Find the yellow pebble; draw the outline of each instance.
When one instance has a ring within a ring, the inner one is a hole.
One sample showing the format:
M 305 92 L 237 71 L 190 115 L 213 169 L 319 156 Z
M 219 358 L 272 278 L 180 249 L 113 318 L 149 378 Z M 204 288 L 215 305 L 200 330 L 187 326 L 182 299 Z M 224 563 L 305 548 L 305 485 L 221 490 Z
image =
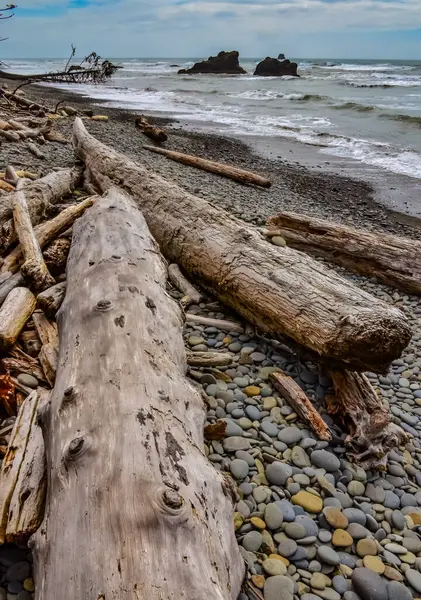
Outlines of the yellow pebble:
M 385 572 L 386 567 L 379 557 L 375 556 L 370 556 L 368 555 L 363 558 L 363 566 L 381 575 Z
M 244 519 L 243 515 L 241 513 L 237 512 L 235 512 L 234 515 L 234 528 L 236 532 L 243 524 L 244 520 Z
M 29 592 L 33 592 L 35 588 L 33 579 L 32 578 L 28 578 L 24 580 L 23 585 L 24 589 Z
M 278 560 L 282 562 L 288 567 L 290 564 L 289 560 L 286 558 L 277 554 L 270 554 L 269 558 Z
M 244 393 L 249 397 L 260 395 L 260 388 L 256 386 L 246 386 L 248 387 L 244 388 Z
M 262 575 L 252 575 L 251 579 L 254 586 L 258 588 L 259 589 L 263 589 L 264 587 L 265 581 L 265 577 Z
M 413 512 L 415 513 L 409 513 L 409 515 L 415 525 L 420 525 L 421 523 L 421 516 L 419 513 Z
M 349 533 L 342 529 L 336 529 L 333 534 L 332 539 L 332 544 L 337 547 L 346 547 L 351 546 L 353 542 L 353 538 L 351 537 Z
M 266 524 L 263 520 L 258 517 L 252 517 L 250 520 L 254 527 L 258 528 L 256 529 L 261 529 L 261 530 L 266 528 Z
M 291 501 L 293 504 L 298 505 L 302 507 L 309 512 L 314 513 L 318 513 L 322 511 L 323 507 L 323 502 L 321 498 L 317 496 L 306 491 L 299 491 L 296 495 L 292 496 Z

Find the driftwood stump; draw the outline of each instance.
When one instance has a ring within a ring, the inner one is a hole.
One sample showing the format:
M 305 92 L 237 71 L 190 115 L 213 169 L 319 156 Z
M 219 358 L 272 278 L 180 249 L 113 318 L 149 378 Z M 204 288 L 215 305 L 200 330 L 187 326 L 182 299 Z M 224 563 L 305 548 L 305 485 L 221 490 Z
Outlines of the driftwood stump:
M 166 267 L 143 217 L 128 197 L 113 189 L 75 224 L 67 271 L 67 294 L 58 316 L 60 336 L 60 359 L 49 412 L 44 422 L 49 478 L 45 521 L 34 537 L 36 599 L 55 600 L 59 589 L 60 600 L 88 599 L 151 600 L 174 599 L 237 600 L 244 571 L 234 534 L 231 488 L 227 479 L 215 470 L 203 454 L 204 406 L 200 395 L 185 378 L 186 363 L 182 332 L 182 317 L 177 304 L 165 293 Z

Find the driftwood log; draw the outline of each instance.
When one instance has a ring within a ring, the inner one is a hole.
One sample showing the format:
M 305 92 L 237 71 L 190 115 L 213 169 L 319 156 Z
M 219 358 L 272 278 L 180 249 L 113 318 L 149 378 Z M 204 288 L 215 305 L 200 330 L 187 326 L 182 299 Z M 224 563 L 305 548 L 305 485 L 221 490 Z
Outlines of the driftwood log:
M 348 454 L 361 466 L 366 469 L 385 469 L 387 461 L 387 452 L 396 446 L 406 443 L 409 437 L 402 428 L 391 422 L 389 411 L 375 391 L 366 375 L 350 371 L 330 371 L 335 391 L 335 396 L 327 396 L 327 410 L 340 419 L 348 432 L 345 442 Z
M 40 292 L 54 285 L 55 281 L 49 272 L 44 260 L 41 249 L 37 240 L 33 229 L 26 199 L 23 191 L 19 191 L 14 194 L 13 201 L 13 216 L 14 226 L 22 251 L 24 261 L 21 267 L 21 272 L 25 279 L 28 279 L 36 290 Z
M 206 317 L 190 313 L 186 313 L 186 322 L 205 326 L 206 327 L 215 327 L 219 329 L 224 330 L 228 332 L 244 333 L 244 327 L 240 324 L 236 322 Z
M 96 197 L 91 197 L 85 199 L 78 204 L 69 207 L 60 212 L 56 217 L 46 222 L 39 225 L 34 229 L 37 240 L 41 250 L 52 241 L 61 233 L 67 230 L 77 218 L 81 216 L 86 209 L 93 205 Z M 21 245 L 16 246 L 4 260 L 0 270 L 1 273 L 15 273 L 18 269 L 23 259 Z
M 47 317 L 54 319 L 64 299 L 66 291 L 66 282 L 61 282 L 46 290 L 37 296 L 37 306 L 43 310 Z
M 0 350 L 4 350 L 13 345 L 16 341 L 21 331 L 35 309 L 36 303 L 35 297 L 30 290 L 24 287 L 16 287 L 9 293 L 0 310 Z
M 267 226 L 278 231 L 291 247 L 326 258 L 349 269 L 370 277 L 375 277 L 382 283 L 396 287 L 410 293 L 421 294 L 421 242 L 384 233 L 376 233 L 356 229 L 348 226 L 310 217 L 300 214 L 285 212 L 269 218 Z
M 202 300 L 203 296 L 184 276 L 181 272 L 177 264 L 170 264 L 168 270 L 169 278 L 179 291 L 183 293 L 184 297 L 182 301 L 185 306 L 192 304 L 199 304 Z
M 41 429 L 38 424 L 37 417 L 38 409 L 47 401 L 46 392 L 33 390 L 26 398 L 21 406 L 14 425 L 8 449 L 3 461 L 0 476 L 0 544 L 6 543 L 26 543 L 29 537 L 38 529 L 43 517 L 46 482 L 45 469 L 45 454 L 44 443 Z
M 180 308 L 165 292 L 166 267 L 141 215 L 128 197 L 113 189 L 76 223 L 67 269 L 67 295 L 59 312 L 60 360 L 49 412 L 44 421 L 49 478 L 45 520 L 33 539 L 37 600 L 57 599 L 57 584 L 60 580 L 60 600 L 71 600 L 75 598 L 147 600 L 178 598 L 237 600 L 244 572 L 232 526 L 233 510 L 229 480 L 214 469 L 203 454 L 204 406 L 199 392 L 185 378 L 186 367 Z M 164 548 L 170 549 L 171 559 L 163 560 Z
M 30 214 L 32 225 L 37 225 L 45 216 L 47 209 L 52 205 L 58 202 L 61 197 L 74 189 L 81 177 L 81 171 L 77 168 L 73 169 L 65 169 L 51 173 L 44 177 L 27 185 L 21 192 L 24 193 Z M 12 210 L 14 199 L 14 194 L 19 192 L 12 192 L 2 200 L 0 207 L 0 251 L 4 251 L 16 238 L 12 215 Z
M 167 141 L 168 137 L 166 132 L 158 127 L 154 126 L 150 123 L 142 116 L 135 119 L 135 123 L 137 128 L 145 135 L 154 141 L 158 143 Z
M 287 247 L 283 248 L 273 247 L 263 240 L 257 231 L 222 210 L 168 182 L 101 143 L 88 133 L 80 119 L 76 118 L 74 128 L 74 143 L 77 155 L 84 160 L 92 178 L 102 190 L 108 189 L 116 180 L 132 195 L 142 210 L 151 231 L 167 259 L 180 265 L 185 272 L 193 274 L 196 281 L 216 294 L 222 303 L 229 306 L 251 323 L 273 338 L 286 336 L 333 362 L 360 370 L 384 371 L 394 359 L 398 358 L 412 336 L 408 323 L 401 311 L 384 303 L 342 278 L 322 264 L 302 253 Z
M 53 387 L 55 380 L 58 363 L 59 349 L 59 342 L 58 329 L 55 322 L 50 322 L 42 312 L 36 311 L 33 315 L 33 321 L 40 340 L 42 344 L 41 350 L 38 358 L 43 370 L 47 382 Z
M 270 180 L 262 176 L 258 175 L 246 170 L 206 159 L 154 146 L 144 145 L 143 148 L 149 151 L 157 153 L 177 162 L 184 164 L 223 176 L 245 184 L 254 184 L 268 189 L 271 185 Z
M 0 307 L 8 295 L 12 290 L 19 286 L 23 286 L 24 282 L 23 275 L 19 272 L 14 274 L 8 273 L 3 274 L 3 278 L 0 274 Z

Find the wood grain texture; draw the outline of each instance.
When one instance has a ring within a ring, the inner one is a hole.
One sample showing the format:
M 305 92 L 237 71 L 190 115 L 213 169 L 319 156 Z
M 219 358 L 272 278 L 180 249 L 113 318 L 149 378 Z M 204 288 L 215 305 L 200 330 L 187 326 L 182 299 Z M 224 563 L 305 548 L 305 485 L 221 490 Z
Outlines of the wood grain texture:
M 200 394 L 185 378 L 186 366 L 180 307 L 165 293 L 166 266 L 140 212 L 125 195 L 113 189 L 75 224 L 67 271 L 67 295 L 59 312 L 60 356 L 57 377 L 45 426 L 48 471 L 50 475 L 45 520 L 34 538 L 36 599 L 55 600 L 60 588 L 60 600 L 79 598 L 133 600 L 191 599 L 237 600 L 245 568 L 234 536 L 232 499 L 227 479 L 213 468 L 203 454 L 204 407 Z
M 49 272 L 44 260 L 41 249 L 35 235 L 32 225 L 28 207 L 25 196 L 24 191 L 19 191 L 14 194 L 13 203 L 13 218 L 15 230 L 21 247 L 24 261 L 21 267 L 21 272 L 26 280 L 27 278 L 36 290 L 42 291 L 54 285 L 55 281 Z
M 50 206 L 58 202 L 61 197 L 74 189 L 81 177 L 81 171 L 76 168 L 72 169 L 65 169 L 53 172 L 42 178 L 27 185 L 24 189 L 25 196 L 28 206 L 32 224 L 36 225 L 45 218 L 46 212 Z M 0 205 L 0 251 L 7 249 L 16 239 L 16 234 L 14 228 L 12 211 L 14 196 L 15 192 L 11 192 Z
M 15 288 L 23 285 L 24 281 L 23 275 L 19 272 L 14 274 L 10 273 L 4 273 L 5 277 L 1 279 L 0 284 L 0 307 L 8 295 Z
M 175 285 L 177 289 L 185 295 L 186 299 L 183 303 L 186 304 L 199 304 L 202 300 L 203 296 L 185 277 L 182 273 L 179 267 L 175 264 L 171 264 L 168 268 L 169 280 Z
M 375 277 L 382 283 L 399 288 L 410 293 L 421 294 L 421 242 L 419 241 L 383 233 L 375 233 L 291 212 L 283 212 L 268 219 L 267 226 L 275 228 L 291 247 L 313 254 L 324 257 L 335 263 L 362 274 L 371 277 Z
M 16 341 L 25 324 L 32 314 L 36 305 L 36 301 L 35 297 L 29 289 L 22 287 L 16 287 L 9 293 L 0 310 L 0 350 L 4 350 L 13 345 Z
M 252 184 L 267 188 L 271 186 L 270 180 L 262 176 L 243 169 L 206 159 L 154 146 L 144 145 L 143 148 L 149 151 L 163 155 L 171 160 L 223 176 L 244 184 Z
M 231 321 L 211 318 L 193 314 L 189 313 L 186 313 L 186 323 L 192 323 L 202 325 L 208 327 L 215 327 L 222 330 L 229 332 L 236 332 L 241 334 L 244 333 L 244 327 L 239 323 Z
M 402 312 L 365 292 L 305 254 L 289 248 L 272 247 L 256 230 L 222 210 L 168 182 L 101 143 L 87 132 L 81 120 L 76 118 L 74 126 L 74 143 L 77 155 L 85 161 L 85 165 L 100 188 L 105 191 L 117 181 L 125 190 L 130 192 L 143 212 L 151 231 L 167 259 L 178 264 L 197 281 L 217 295 L 222 303 L 232 308 L 248 321 L 273 338 L 286 336 L 311 349 L 318 355 L 340 364 L 362 370 L 384 371 L 393 360 L 400 356 L 411 337 L 409 325 Z
M 56 314 L 62 303 L 64 299 L 66 291 L 66 282 L 61 282 L 46 290 L 37 296 L 37 306 L 42 309 L 46 316 L 51 319 L 55 318 Z

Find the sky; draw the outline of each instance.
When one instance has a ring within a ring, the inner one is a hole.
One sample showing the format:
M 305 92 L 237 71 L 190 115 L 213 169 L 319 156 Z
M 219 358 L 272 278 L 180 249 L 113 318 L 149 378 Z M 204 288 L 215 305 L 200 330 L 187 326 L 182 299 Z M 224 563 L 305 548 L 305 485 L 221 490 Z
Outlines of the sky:
M 139 57 L 190 57 L 203 58 L 222 50 L 238 50 L 243 57 L 277 56 L 281 51 L 288 57 L 304 58 L 388 58 L 421 60 L 421 0 L 23 0 L 19 4 L 12 19 L 0 22 L 0 35 L 9 39 L 0 44 L 0 58 L 57 58 L 69 55 L 72 42 L 77 48 L 77 56 L 88 55 L 92 50 L 106 58 Z

